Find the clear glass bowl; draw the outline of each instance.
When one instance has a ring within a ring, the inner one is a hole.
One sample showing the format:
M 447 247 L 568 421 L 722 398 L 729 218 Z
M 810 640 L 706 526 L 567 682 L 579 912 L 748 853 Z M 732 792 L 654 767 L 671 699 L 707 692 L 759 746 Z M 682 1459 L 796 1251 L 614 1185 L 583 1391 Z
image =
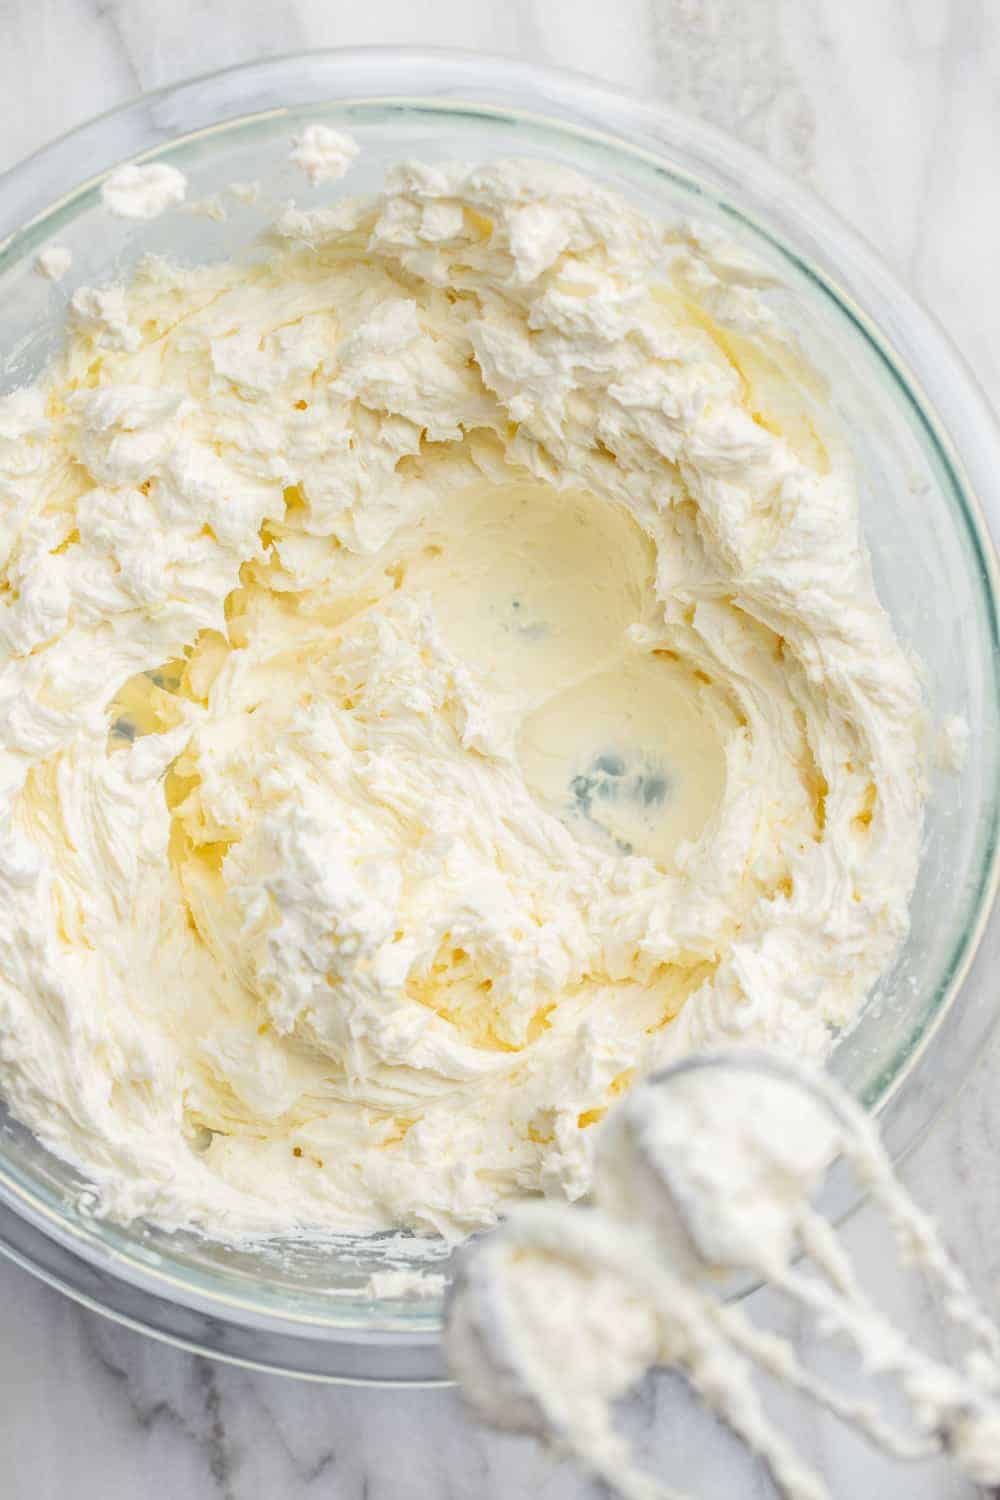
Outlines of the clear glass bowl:
M 196 261 L 236 254 L 290 195 L 316 202 L 338 193 L 307 189 L 288 167 L 289 138 L 303 123 L 319 119 L 351 130 L 364 149 L 346 190 L 373 191 L 387 165 L 403 157 L 484 159 L 523 154 L 568 163 L 617 188 L 654 215 L 695 217 L 724 225 L 776 269 L 782 315 L 796 324 L 814 361 L 828 376 L 857 460 L 865 526 L 882 597 L 924 667 L 933 715 L 963 714 L 972 728 L 968 757 L 958 774 L 935 776 L 909 941 L 831 1061 L 834 1071 L 879 1115 L 891 1151 L 898 1157 L 912 1145 L 970 1068 L 996 1017 L 988 970 L 1000 952 L 1000 920 L 988 921 L 996 882 L 1000 705 L 996 565 L 983 514 L 1000 521 L 1000 438 L 983 397 L 948 340 L 866 246 L 813 197 L 744 148 L 701 124 L 562 73 L 459 53 L 368 49 L 310 54 L 240 67 L 149 95 L 69 134 L 0 178 L 0 338 L 0 391 L 33 377 L 60 339 L 66 299 L 75 285 L 112 280 L 149 249 Z M 214 1355 L 317 1378 L 388 1382 L 430 1382 L 443 1378 L 438 1342 L 440 1302 L 371 1301 L 363 1292 L 368 1276 L 394 1249 L 387 1237 L 279 1243 L 236 1252 L 189 1235 L 104 1223 L 87 1215 L 78 1176 L 8 1118 L 0 1129 L 0 1244 L 10 1256 L 76 1297 L 132 1325 Z M 264 191 L 255 206 L 226 199 L 228 219 L 178 211 L 148 225 L 114 220 L 99 207 L 99 183 L 106 170 L 132 158 L 167 160 L 184 168 L 194 201 L 219 193 L 235 180 L 260 180 Z M 70 246 L 75 262 L 65 283 L 48 283 L 32 270 L 37 251 L 52 241 Z M 827 1198 L 834 1215 L 851 1208 L 848 1189 L 835 1178 Z

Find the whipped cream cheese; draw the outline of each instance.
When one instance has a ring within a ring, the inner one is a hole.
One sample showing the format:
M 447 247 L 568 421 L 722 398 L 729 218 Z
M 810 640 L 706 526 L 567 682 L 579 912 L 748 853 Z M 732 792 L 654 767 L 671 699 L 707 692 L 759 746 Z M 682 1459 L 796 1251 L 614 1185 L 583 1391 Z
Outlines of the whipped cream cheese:
M 107 1213 L 234 1234 L 317 1226 L 362 1231 L 399 1224 L 461 1237 L 526 1192 L 576 1199 L 590 1186 L 593 1126 L 635 1077 L 689 1049 L 733 1038 L 821 1057 L 904 936 L 922 823 L 921 696 L 915 673 L 874 593 L 848 458 L 826 418 L 823 391 L 762 305 L 755 269 L 705 236 L 665 230 L 595 183 L 540 162 L 398 166 L 379 197 L 284 214 L 266 257 L 185 270 L 149 258 L 128 285 L 74 292 L 65 350 L 37 384 L 0 401 L 0 1039 L 5 1093 L 17 1114 L 89 1176 Z
M 67 247 L 56 245 L 51 245 L 44 248 L 36 257 L 35 266 L 39 274 L 52 281 L 59 281 L 68 273 L 72 265 L 73 258 L 71 250 Z
M 184 200 L 187 188 L 187 179 L 180 170 L 166 163 L 126 164 L 110 174 L 102 185 L 101 194 L 104 206 L 117 217 L 139 220 L 152 220 Z
M 344 176 L 359 153 L 359 146 L 351 136 L 316 122 L 305 127 L 301 136 L 295 138 L 290 156 L 292 163 L 303 170 L 313 185 L 336 180 Z

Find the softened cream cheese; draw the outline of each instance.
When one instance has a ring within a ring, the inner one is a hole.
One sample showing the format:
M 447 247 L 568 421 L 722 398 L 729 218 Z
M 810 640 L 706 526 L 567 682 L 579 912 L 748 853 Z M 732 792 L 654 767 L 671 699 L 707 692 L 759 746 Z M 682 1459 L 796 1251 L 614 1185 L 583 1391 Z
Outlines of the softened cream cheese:
M 595 183 L 540 162 L 397 167 L 379 197 L 284 213 L 266 257 L 187 270 L 147 259 L 128 285 L 74 292 L 65 349 L 38 384 L 0 400 L 0 1042 L 5 1093 L 17 1114 L 94 1183 L 104 1212 L 231 1235 L 317 1227 L 362 1231 L 400 1224 L 460 1237 L 527 1192 L 577 1198 L 590 1186 L 592 1126 L 637 1075 L 695 1047 L 738 1039 L 816 1058 L 852 1015 L 904 935 L 922 825 L 921 696 L 915 672 L 874 592 L 848 460 L 826 417 L 823 393 L 763 308 L 750 262 L 705 237 L 665 230 Z

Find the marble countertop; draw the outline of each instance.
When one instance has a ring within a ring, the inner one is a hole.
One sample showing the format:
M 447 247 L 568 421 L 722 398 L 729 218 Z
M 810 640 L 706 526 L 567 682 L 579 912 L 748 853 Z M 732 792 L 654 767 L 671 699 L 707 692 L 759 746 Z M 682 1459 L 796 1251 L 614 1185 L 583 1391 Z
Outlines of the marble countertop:
M 996 192 L 996 143 L 1000 136 L 1000 8 L 988 0 L 618 0 L 612 8 L 596 0 L 373 0 L 350 6 L 314 0 L 62 0 L 0 3 L 0 170 L 67 128 L 142 90 L 227 64 L 301 48 L 383 42 L 464 46 L 580 69 L 693 112 L 733 132 L 815 187 L 870 239 L 950 331 L 995 405 L 1000 407 L 1000 349 L 996 269 L 1000 262 L 1000 200 Z M 221 1366 L 153 1342 L 74 1305 L 18 1269 L 0 1262 L 0 1466 L 9 1500 L 90 1500 L 161 1496 L 166 1500 L 421 1500 L 597 1497 L 594 1487 L 523 1440 L 493 1436 L 471 1425 L 452 1391 L 389 1393 L 315 1386 Z M 995 1187 L 1000 1115 L 995 1050 L 984 1056 L 959 1101 L 910 1160 L 905 1174 L 917 1197 L 936 1212 L 987 1304 L 1000 1311 L 1000 1202 Z M 664 1375 L 643 1387 L 623 1415 L 645 1461 L 698 1496 L 769 1497 L 769 1483 L 729 1436 L 696 1411 L 676 1381 Z M 905 1470 L 879 1458 L 830 1422 L 788 1408 L 787 1424 L 838 1497 L 886 1500 L 968 1500 L 976 1492 L 938 1463 Z M 942 1337 L 932 1298 L 885 1263 L 884 1233 L 868 1210 L 848 1225 L 846 1237 L 885 1309 L 934 1348 Z

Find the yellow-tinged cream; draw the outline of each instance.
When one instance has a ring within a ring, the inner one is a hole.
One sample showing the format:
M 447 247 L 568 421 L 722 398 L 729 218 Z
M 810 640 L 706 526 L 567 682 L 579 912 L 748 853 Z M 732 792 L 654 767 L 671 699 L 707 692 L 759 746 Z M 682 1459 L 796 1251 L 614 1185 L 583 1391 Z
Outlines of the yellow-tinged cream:
M 665 234 L 596 184 L 539 163 L 395 168 L 380 198 L 285 214 L 266 258 L 187 271 L 149 260 L 128 286 L 75 292 L 66 349 L 37 385 L 0 401 L 0 1027 L 5 1091 L 16 1113 L 95 1182 L 105 1211 L 230 1234 L 309 1227 L 363 1230 L 403 1223 L 456 1235 L 492 1220 L 504 1200 L 531 1191 L 574 1197 L 588 1189 L 593 1124 L 629 1080 L 683 1050 L 735 1036 L 817 1056 L 851 1015 L 903 936 L 921 832 L 920 697 L 914 673 L 874 595 L 848 466 L 800 361 L 765 322 L 743 262 Z

